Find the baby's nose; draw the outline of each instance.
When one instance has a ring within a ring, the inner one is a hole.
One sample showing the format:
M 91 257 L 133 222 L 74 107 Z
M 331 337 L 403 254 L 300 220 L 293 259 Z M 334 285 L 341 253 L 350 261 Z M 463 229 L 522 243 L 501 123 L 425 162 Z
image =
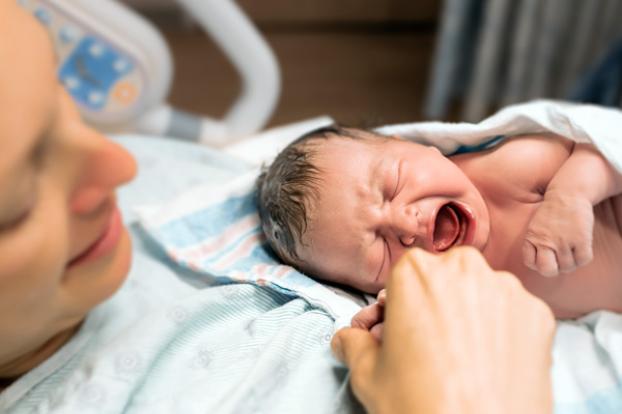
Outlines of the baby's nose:
M 423 242 L 425 234 L 425 224 L 421 218 L 420 210 L 413 205 L 408 205 L 401 209 L 396 220 L 396 231 L 397 229 L 399 239 L 402 245 L 409 247 L 416 245 L 418 240 Z

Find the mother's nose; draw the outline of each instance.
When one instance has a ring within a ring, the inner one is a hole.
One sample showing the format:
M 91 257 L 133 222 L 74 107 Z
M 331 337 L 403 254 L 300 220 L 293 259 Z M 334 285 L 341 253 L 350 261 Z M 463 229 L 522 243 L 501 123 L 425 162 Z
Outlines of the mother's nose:
M 69 94 L 59 84 L 59 104 L 54 130 L 56 155 L 55 160 L 55 166 L 67 192 L 70 210 L 75 214 L 83 215 L 93 213 L 112 197 L 116 187 L 132 179 L 136 173 L 136 163 L 132 156 L 123 148 L 83 123 L 77 108 Z
M 134 159 L 124 148 L 102 136 L 97 132 L 85 126 L 80 138 L 85 140 L 80 149 L 81 155 L 78 169 L 80 173 L 71 195 L 70 204 L 71 211 L 75 214 L 87 214 L 96 210 L 111 197 L 117 187 L 133 178 L 136 173 L 136 164 Z

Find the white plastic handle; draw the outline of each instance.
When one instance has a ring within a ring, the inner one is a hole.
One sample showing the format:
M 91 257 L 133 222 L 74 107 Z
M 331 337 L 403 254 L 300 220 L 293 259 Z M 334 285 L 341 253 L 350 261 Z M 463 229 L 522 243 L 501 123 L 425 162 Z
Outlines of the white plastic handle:
M 242 79 L 242 91 L 237 101 L 225 116 L 223 125 L 213 120 L 204 120 L 200 141 L 207 144 L 221 146 L 260 130 L 266 124 L 276 105 L 280 92 L 280 73 L 278 64 L 272 51 L 252 23 L 232 0 L 176 0 L 185 7 L 188 11 L 212 37 L 233 64 Z

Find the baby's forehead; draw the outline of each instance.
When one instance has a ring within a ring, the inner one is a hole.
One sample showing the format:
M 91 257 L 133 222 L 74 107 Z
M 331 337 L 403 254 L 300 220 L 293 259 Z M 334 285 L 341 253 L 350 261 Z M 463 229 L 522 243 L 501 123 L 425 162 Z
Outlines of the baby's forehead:
M 310 144 L 309 150 L 312 160 L 322 173 L 322 165 L 330 161 L 334 161 L 338 164 L 339 159 L 356 158 L 358 163 L 361 167 L 366 166 L 375 158 L 380 157 L 394 157 L 402 155 L 404 150 L 420 148 L 425 148 L 426 145 L 401 138 L 397 136 L 387 136 L 367 131 L 361 131 L 359 136 L 354 137 L 346 136 L 341 136 L 333 134 L 326 138 L 313 140 Z M 408 151 L 409 157 L 416 157 L 419 155 L 417 151 Z
M 389 140 L 397 139 L 390 137 L 384 136 L 364 131 L 359 131 L 356 136 L 344 136 L 333 134 L 325 138 L 315 139 L 308 143 L 310 150 L 315 157 L 322 159 L 328 156 L 338 150 L 350 150 L 350 149 L 374 151 Z

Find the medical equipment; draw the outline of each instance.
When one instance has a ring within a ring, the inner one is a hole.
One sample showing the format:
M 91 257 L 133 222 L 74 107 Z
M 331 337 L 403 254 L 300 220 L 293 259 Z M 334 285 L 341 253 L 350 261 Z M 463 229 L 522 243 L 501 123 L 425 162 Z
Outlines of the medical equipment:
M 213 38 L 228 58 L 232 61 L 242 80 L 242 93 L 222 120 L 200 117 L 176 110 L 165 102 L 170 88 L 173 66 L 166 43 L 156 29 L 144 19 L 116 0 L 19 0 L 20 4 L 32 13 L 50 32 L 58 57 L 58 76 L 76 102 L 85 120 L 103 130 L 113 132 L 133 132 L 177 137 L 217 146 L 221 146 L 257 131 L 263 127 L 272 113 L 280 92 L 280 77 L 278 65 L 270 48 L 236 4 L 230 0 L 177 0 Z M 209 94 L 209 85 L 201 85 L 205 90 Z

